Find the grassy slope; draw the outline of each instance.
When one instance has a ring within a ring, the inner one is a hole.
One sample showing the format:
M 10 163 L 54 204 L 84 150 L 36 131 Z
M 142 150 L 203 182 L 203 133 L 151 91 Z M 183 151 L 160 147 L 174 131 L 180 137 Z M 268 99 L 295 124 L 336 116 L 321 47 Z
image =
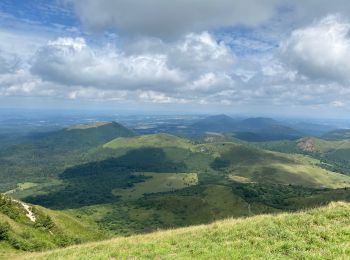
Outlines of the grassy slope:
M 350 140 L 325 140 L 317 138 L 309 138 L 305 139 L 302 139 L 295 141 L 281 141 L 269 142 L 255 143 L 255 145 L 261 148 L 276 151 L 287 153 L 301 153 L 310 155 L 316 158 L 321 160 L 325 165 L 329 169 L 350 175 Z M 311 150 L 305 149 L 301 145 L 304 140 L 308 140 L 310 143 L 312 148 Z
M 220 142 L 196 144 L 184 139 L 165 134 L 128 138 L 118 138 L 108 144 L 114 147 L 96 149 L 96 155 L 105 152 L 114 157 L 104 162 L 90 163 L 65 172 L 67 187 L 61 190 L 50 189 L 48 194 L 33 203 L 43 205 L 49 201 L 53 207 L 59 205 L 70 214 L 80 218 L 84 221 L 97 223 L 103 228 L 118 235 L 133 234 L 168 228 L 202 224 L 229 217 L 239 217 L 299 208 L 298 201 L 304 201 L 300 207 L 311 207 L 324 203 L 325 197 L 321 192 L 305 189 L 295 185 L 301 184 L 311 187 L 341 187 L 349 181 L 349 177 L 322 170 L 316 165 L 317 161 L 301 155 L 288 155 L 274 152 L 270 152 L 231 142 Z M 186 185 L 182 178 L 185 173 L 198 175 L 198 185 Z M 140 171 L 151 174 L 154 178 L 138 179 Z M 305 201 L 312 193 L 319 197 Z M 337 195 L 334 200 L 342 199 L 342 194 Z M 123 195 L 120 199 L 112 194 L 113 190 L 115 195 Z M 232 176 L 244 178 L 233 179 Z M 128 185 L 119 185 L 121 182 Z M 293 187 L 284 184 L 293 184 Z M 118 194 L 121 190 L 123 194 Z
M 140 198 L 145 194 L 150 193 L 167 192 L 182 189 L 194 185 L 198 184 L 198 178 L 196 173 L 137 173 L 133 175 L 140 175 L 144 176 L 148 178 L 144 182 L 136 183 L 133 187 L 129 188 L 119 188 L 113 190 L 113 194 L 117 196 L 121 196 L 123 200 L 132 200 Z
M 14 252 L 17 250 L 34 251 L 48 249 L 52 249 L 73 244 L 101 239 L 106 236 L 99 232 L 96 224 L 86 222 L 61 212 L 49 210 L 38 206 L 32 207 L 36 221 L 34 222 L 30 221 L 23 206 L 0 194 L 1 198 L 0 209 L 0 229 L 6 227 L 6 232 L 0 234 L 0 258 L 7 252 Z
M 246 182 L 288 184 L 319 188 L 325 187 L 332 188 L 350 187 L 350 177 L 323 169 L 318 166 L 319 161 L 302 155 L 287 155 L 282 153 L 266 151 L 238 144 L 230 143 L 213 143 L 201 147 L 212 153 L 217 157 L 213 164 L 219 170 L 226 172 L 234 180 L 240 180 L 234 177 L 243 177 Z
M 313 188 L 327 187 L 332 188 L 350 186 L 350 177 L 324 170 L 317 166 L 317 160 L 301 155 L 289 155 L 252 148 L 245 145 L 229 142 L 220 142 L 201 144 L 191 144 L 188 149 L 176 147 L 188 147 L 188 142 L 183 139 L 168 135 L 149 135 L 135 138 L 117 139 L 112 142 L 114 146 L 113 152 L 129 153 L 124 147 L 131 147 L 130 150 L 139 149 L 144 145 L 153 148 L 163 144 L 162 139 L 168 140 L 167 146 L 161 148 L 168 160 L 182 162 L 187 166 L 181 173 L 165 172 L 160 171 L 148 173 L 148 177 L 153 176 L 131 186 L 113 189 L 113 194 L 122 196 L 121 200 L 107 205 L 93 205 L 76 210 L 82 217 L 87 218 L 91 221 L 97 220 L 101 226 L 120 235 L 140 233 L 152 230 L 208 223 L 212 221 L 229 217 L 240 217 L 255 214 L 268 213 L 291 209 L 295 210 L 301 207 L 311 207 L 324 203 L 332 194 L 310 190 L 302 188 L 296 185 Z M 175 182 L 169 182 L 169 177 L 178 177 L 186 173 L 196 173 L 198 177 L 198 185 L 186 187 Z M 130 164 L 135 165 L 135 157 L 128 157 Z M 318 199 L 306 199 L 312 194 L 318 195 Z M 171 145 L 179 150 L 172 152 L 168 149 Z M 338 201 L 342 194 L 338 194 L 333 200 Z M 137 158 L 146 157 L 141 152 Z M 146 163 L 150 163 L 152 158 L 148 158 Z M 159 164 L 159 160 L 155 160 L 154 164 Z M 305 201 L 301 205 L 297 201 Z
M 350 257 L 350 203 L 331 203 L 325 207 L 304 212 L 289 214 L 282 214 L 274 216 L 267 215 L 235 220 L 230 219 L 217 222 L 212 224 L 158 232 L 148 235 L 134 236 L 127 238 L 119 238 L 107 241 L 87 244 L 49 252 L 23 255 L 19 257 L 23 259 L 129 259 L 240 259 L 244 258 L 254 259 L 258 258 L 271 259 L 283 259 L 287 258 L 302 259 L 308 258 L 317 259 L 345 259 Z
M 192 143 L 188 140 L 168 134 L 156 134 L 152 135 L 145 135 L 137 137 L 131 138 L 118 138 L 113 140 L 109 142 L 102 147 L 106 148 L 115 149 L 121 148 L 126 149 L 133 149 L 145 147 L 155 147 L 159 148 L 168 147 L 175 147 L 179 148 L 188 149 L 192 147 Z
M 231 142 L 219 142 L 196 145 L 185 139 L 166 134 L 158 134 L 154 135 L 148 135 L 131 138 L 118 138 L 104 145 L 104 148 L 117 149 L 137 149 L 143 147 L 155 147 L 160 148 L 175 147 L 199 153 L 209 154 L 214 158 L 216 158 L 216 162 L 223 162 L 225 167 L 217 167 L 217 170 L 224 171 L 232 176 L 244 177 L 252 182 L 268 182 L 272 183 L 300 185 L 320 188 L 324 187 L 333 188 L 338 188 L 350 186 L 350 178 L 346 176 L 322 169 L 316 165 L 320 162 L 306 157 L 294 155 L 287 155 L 280 153 L 267 152 Z M 322 142 L 317 142 L 317 148 L 325 147 Z

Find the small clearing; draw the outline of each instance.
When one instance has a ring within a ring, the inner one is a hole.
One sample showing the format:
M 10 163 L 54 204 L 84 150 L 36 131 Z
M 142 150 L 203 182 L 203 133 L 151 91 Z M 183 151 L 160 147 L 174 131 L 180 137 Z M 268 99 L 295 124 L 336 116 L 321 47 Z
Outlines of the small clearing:
M 148 177 L 145 181 L 140 183 L 136 183 L 133 187 L 124 189 L 120 188 L 112 190 L 115 196 L 121 196 L 123 200 L 134 200 L 140 198 L 145 194 L 149 193 L 153 193 L 173 191 L 185 188 L 190 186 L 197 185 L 198 181 L 198 177 L 196 173 L 135 173 L 135 175 L 142 175 Z

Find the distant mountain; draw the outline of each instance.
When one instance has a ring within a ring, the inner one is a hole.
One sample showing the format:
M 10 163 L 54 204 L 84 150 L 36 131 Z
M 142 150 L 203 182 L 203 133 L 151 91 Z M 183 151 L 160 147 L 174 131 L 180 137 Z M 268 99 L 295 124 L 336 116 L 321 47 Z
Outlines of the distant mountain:
M 251 130 L 253 131 L 281 124 L 279 122 L 273 119 L 269 118 L 259 117 L 255 117 L 257 118 L 249 118 L 244 120 L 240 122 L 239 127 L 241 129 L 243 129 L 247 131 Z
M 314 136 L 318 137 L 323 135 L 327 133 L 336 129 L 336 127 L 331 125 L 314 123 L 304 122 L 301 122 L 297 123 L 292 123 L 287 125 L 298 131 L 303 133 L 308 136 Z
M 262 141 L 281 140 L 285 139 L 290 140 L 298 139 L 304 135 L 298 131 L 275 120 L 274 119 L 262 117 L 250 118 L 239 121 L 232 118 L 226 115 L 217 115 L 215 116 L 211 116 L 201 120 L 193 124 L 191 128 L 193 132 L 194 131 L 198 133 L 212 132 L 233 133 L 236 138 L 241 139 L 247 141 L 252 141 L 257 142 Z
M 350 129 L 339 129 L 337 130 L 331 131 L 323 135 L 322 136 L 323 139 L 332 140 L 339 140 L 350 139 Z
M 52 145 L 57 147 L 55 148 L 67 148 L 71 149 L 87 147 L 100 145 L 119 137 L 131 137 L 136 135 L 133 131 L 116 122 L 97 122 L 92 124 L 84 124 L 72 126 L 66 128 L 61 130 L 44 134 L 37 136 L 37 140 L 44 145 Z
M 226 115 L 221 114 L 223 115 L 217 115 L 208 117 L 199 121 L 194 123 L 191 127 L 202 133 L 205 132 L 231 132 L 235 130 L 237 126 L 238 121 Z
M 235 133 L 235 137 L 241 139 L 248 141 L 262 141 L 281 140 L 285 139 L 290 140 L 297 139 L 303 136 L 303 134 L 296 130 L 288 126 L 286 126 L 275 120 L 270 118 L 265 118 L 260 117 L 256 118 L 249 118 L 244 120 L 239 123 L 236 129 Z

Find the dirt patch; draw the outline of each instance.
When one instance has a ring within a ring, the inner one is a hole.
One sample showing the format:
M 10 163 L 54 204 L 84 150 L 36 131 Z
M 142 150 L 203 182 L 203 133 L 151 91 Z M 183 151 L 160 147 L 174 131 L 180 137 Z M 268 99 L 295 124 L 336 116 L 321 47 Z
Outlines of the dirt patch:
M 299 148 L 304 151 L 307 152 L 314 152 L 316 151 L 315 146 L 315 141 L 311 138 L 305 138 L 301 140 L 298 144 L 298 148 Z

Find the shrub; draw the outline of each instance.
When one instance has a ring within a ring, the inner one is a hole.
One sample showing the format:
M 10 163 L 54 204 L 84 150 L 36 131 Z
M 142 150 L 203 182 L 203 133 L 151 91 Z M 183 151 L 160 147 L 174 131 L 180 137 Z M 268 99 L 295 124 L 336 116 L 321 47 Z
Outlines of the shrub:
M 55 227 L 55 225 L 51 218 L 49 218 L 51 217 L 47 215 L 45 216 L 40 216 L 37 220 L 35 224 L 35 227 L 44 229 L 45 230 L 49 230 Z
M 8 235 L 10 228 L 9 224 L 7 223 L 0 223 L 0 241 L 5 240 L 9 239 L 8 238 Z

